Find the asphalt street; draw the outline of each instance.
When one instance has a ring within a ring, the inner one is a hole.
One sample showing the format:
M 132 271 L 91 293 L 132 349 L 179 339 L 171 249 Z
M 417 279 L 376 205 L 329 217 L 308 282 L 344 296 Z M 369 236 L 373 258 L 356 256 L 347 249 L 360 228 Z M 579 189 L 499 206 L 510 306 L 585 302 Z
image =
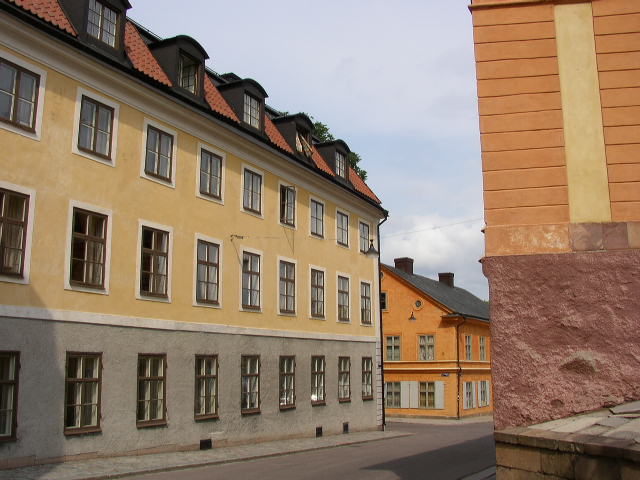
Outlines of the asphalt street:
M 420 423 L 388 422 L 387 429 L 408 433 L 412 435 L 371 442 L 247 461 L 169 472 L 126 477 L 130 480 L 192 480 L 241 479 L 280 480 L 317 479 L 390 480 L 395 479 L 458 480 L 495 465 L 495 449 L 493 441 L 493 426 L 491 422 L 471 423 Z

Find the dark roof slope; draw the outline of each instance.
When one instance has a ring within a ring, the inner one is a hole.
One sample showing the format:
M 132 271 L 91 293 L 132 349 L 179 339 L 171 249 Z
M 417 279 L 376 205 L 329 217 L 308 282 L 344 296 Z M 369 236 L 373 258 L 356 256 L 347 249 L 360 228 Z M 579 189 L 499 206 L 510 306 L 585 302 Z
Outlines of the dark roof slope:
M 406 281 L 427 295 L 450 309 L 455 313 L 482 319 L 489 320 L 489 303 L 482 300 L 463 288 L 457 287 L 450 287 L 443 283 L 420 275 L 410 275 L 403 271 L 385 264 L 383 266 L 394 274 Z

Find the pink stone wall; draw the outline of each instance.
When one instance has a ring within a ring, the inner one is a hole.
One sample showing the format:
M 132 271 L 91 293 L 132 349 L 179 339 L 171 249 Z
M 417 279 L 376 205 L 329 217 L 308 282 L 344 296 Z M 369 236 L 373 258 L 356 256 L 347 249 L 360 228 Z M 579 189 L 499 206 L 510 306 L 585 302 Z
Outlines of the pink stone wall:
M 492 368 L 494 391 L 494 416 L 496 429 L 530 425 L 640 398 L 640 250 L 492 257 L 483 259 L 483 270 L 489 281 L 491 304 Z

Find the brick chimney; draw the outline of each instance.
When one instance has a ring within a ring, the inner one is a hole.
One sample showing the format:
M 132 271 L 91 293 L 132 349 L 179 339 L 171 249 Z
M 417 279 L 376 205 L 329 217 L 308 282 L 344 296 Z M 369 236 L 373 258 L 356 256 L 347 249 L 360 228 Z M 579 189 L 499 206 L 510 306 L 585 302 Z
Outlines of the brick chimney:
M 440 273 L 438 274 L 439 278 L 439 282 L 444 284 L 452 288 L 454 287 L 454 273 L 448 272 L 444 273 Z
M 413 267 L 414 259 L 407 257 L 398 258 L 394 259 L 395 268 L 401 270 L 410 275 L 413 275 Z

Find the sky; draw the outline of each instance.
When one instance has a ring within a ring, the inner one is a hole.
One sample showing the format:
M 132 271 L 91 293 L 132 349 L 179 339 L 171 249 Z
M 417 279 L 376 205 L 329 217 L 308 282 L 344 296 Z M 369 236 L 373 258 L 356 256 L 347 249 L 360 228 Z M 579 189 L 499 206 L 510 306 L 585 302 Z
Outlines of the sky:
M 414 257 L 414 273 L 437 279 L 438 272 L 454 272 L 456 284 L 487 300 L 488 288 L 479 262 L 484 250 L 481 164 L 471 17 L 466 0 L 324 0 L 314 3 L 297 0 L 245 0 L 241 2 L 210 0 L 133 0 L 129 16 L 163 38 L 184 34 L 194 37 L 210 55 L 206 66 L 219 73 L 232 72 L 258 81 L 268 93 L 267 104 L 280 111 L 305 112 L 327 125 L 334 136 L 342 139 L 363 158 L 360 164 L 368 173 L 367 183 L 378 194 L 390 216 L 381 229 L 381 261 L 393 265 L 394 257 Z

